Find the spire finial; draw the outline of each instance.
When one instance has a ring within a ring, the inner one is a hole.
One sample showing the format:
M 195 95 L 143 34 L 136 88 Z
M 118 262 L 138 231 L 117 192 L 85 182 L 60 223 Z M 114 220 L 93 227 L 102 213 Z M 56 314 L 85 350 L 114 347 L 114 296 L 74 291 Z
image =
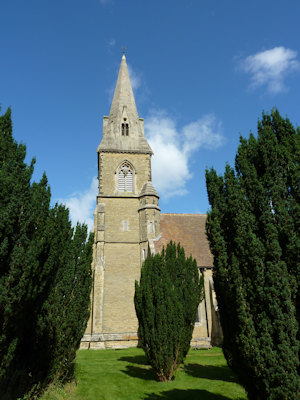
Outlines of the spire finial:
M 122 48 L 123 52 L 123 56 L 125 56 L 125 53 L 127 49 L 124 45 Z

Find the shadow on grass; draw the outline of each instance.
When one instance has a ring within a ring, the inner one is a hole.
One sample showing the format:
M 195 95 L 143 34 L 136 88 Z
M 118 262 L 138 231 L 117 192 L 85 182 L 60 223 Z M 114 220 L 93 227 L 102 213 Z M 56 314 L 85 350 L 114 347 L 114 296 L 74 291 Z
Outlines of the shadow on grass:
M 146 380 L 152 380 L 157 381 L 157 377 L 155 373 L 152 369 L 137 367 L 139 366 L 128 365 L 130 366 L 126 366 L 126 369 L 121 371 L 122 372 L 132 377 L 141 379 Z
M 120 361 L 128 362 L 132 364 L 138 364 L 136 365 L 127 365 L 124 370 L 120 371 L 132 377 L 141 379 L 146 380 L 152 380 L 157 381 L 157 377 L 155 373 L 151 367 L 150 369 L 145 355 L 138 355 L 136 356 L 127 356 L 119 358 L 119 362 Z
M 213 380 L 217 380 L 229 382 L 238 382 L 237 378 L 231 370 L 226 366 L 215 366 L 207 365 L 191 364 L 187 364 L 181 367 L 186 374 L 194 377 L 199 378 Z M 127 365 L 122 372 L 132 377 L 133 377 L 145 380 L 156 380 L 157 382 L 157 377 L 155 373 L 152 368 L 149 368 L 146 357 L 143 355 L 138 355 L 136 356 L 131 356 L 123 357 L 119 358 L 119 362 L 120 361 L 128 362 L 135 365 Z
M 127 356 L 119 358 L 119 361 L 125 361 L 133 364 L 146 365 L 147 365 L 147 360 L 145 355 L 139 355 L 135 356 Z
M 158 394 L 154 393 L 148 393 L 142 400 L 201 400 L 230 400 L 231 398 L 222 395 L 216 394 L 211 393 L 205 390 L 191 389 L 184 390 L 178 389 L 174 389 L 169 391 L 165 391 Z
M 185 373 L 194 377 L 199 378 L 214 380 L 219 380 L 229 382 L 237 382 L 237 378 L 230 369 L 226 366 L 216 366 L 206 365 L 192 364 L 188 364 L 184 366 L 184 371 Z

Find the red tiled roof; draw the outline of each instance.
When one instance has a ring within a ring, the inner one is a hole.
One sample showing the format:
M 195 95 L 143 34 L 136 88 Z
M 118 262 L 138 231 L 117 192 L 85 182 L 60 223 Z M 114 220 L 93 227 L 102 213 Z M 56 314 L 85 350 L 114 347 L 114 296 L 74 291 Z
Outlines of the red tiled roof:
M 162 248 L 168 244 L 171 240 L 176 243 L 180 243 L 182 247 L 184 247 L 186 256 L 191 256 L 196 259 L 198 267 L 205 266 L 213 266 L 213 257 L 210 251 L 205 229 L 206 218 L 206 214 L 168 214 L 160 213 L 161 225 L 161 236 L 158 240 L 154 240 L 155 253 L 161 252 Z

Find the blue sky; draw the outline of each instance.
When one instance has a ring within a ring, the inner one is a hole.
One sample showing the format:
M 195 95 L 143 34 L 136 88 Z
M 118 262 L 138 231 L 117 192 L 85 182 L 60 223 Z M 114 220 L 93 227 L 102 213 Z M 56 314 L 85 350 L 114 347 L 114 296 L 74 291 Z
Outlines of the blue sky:
M 251 1 L 241 0 L 59 0 L 11 0 L 1 5 L 0 22 L 1 51 L 0 56 L 0 102 L 3 113 L 9 105 L 12 109 L 15 139 L 27 145 L 28 162 L 34 155 L 37 160 L 34 179 L 38 181 L 45 170 L 51 187 L 53 201 L 64 201 L 70 207 L 72 219 L 84 220 L 91 224 L 97 190 L 97 166 L 96 149 L 102 137 L 102 116 L 108 114 L 122 54 L 122 47 L 127 46 L 126 55 L 136 99 L 139 116 L 145 119 L 146 135 L 155 153 L 153 160 L 153 182 L 160 195 L 161 212 L 205 213 L 209 209 L 204 176 L 206 167 L 214 166 L 221 174 L 226 162 L 233 164 L 240 134 L 247 137 L 250 131 L 256 132 L 257 121 L 264 109 L 267 113 L 276 106 L 283 116 L 288 116 L 294 125 L 300 124 L 300 2 L 296 0 Z

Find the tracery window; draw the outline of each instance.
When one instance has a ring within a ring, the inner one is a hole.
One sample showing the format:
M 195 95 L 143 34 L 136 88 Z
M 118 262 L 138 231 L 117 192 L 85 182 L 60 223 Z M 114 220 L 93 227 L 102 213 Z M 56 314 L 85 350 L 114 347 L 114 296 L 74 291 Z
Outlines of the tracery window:
M 126 163 L 123 163 L 119 170 L 118 177 L 118 190 L 121 192 L 133 192 L 133 172 L 132 167 L 128 164 L 130 163 L 124 162 Z

